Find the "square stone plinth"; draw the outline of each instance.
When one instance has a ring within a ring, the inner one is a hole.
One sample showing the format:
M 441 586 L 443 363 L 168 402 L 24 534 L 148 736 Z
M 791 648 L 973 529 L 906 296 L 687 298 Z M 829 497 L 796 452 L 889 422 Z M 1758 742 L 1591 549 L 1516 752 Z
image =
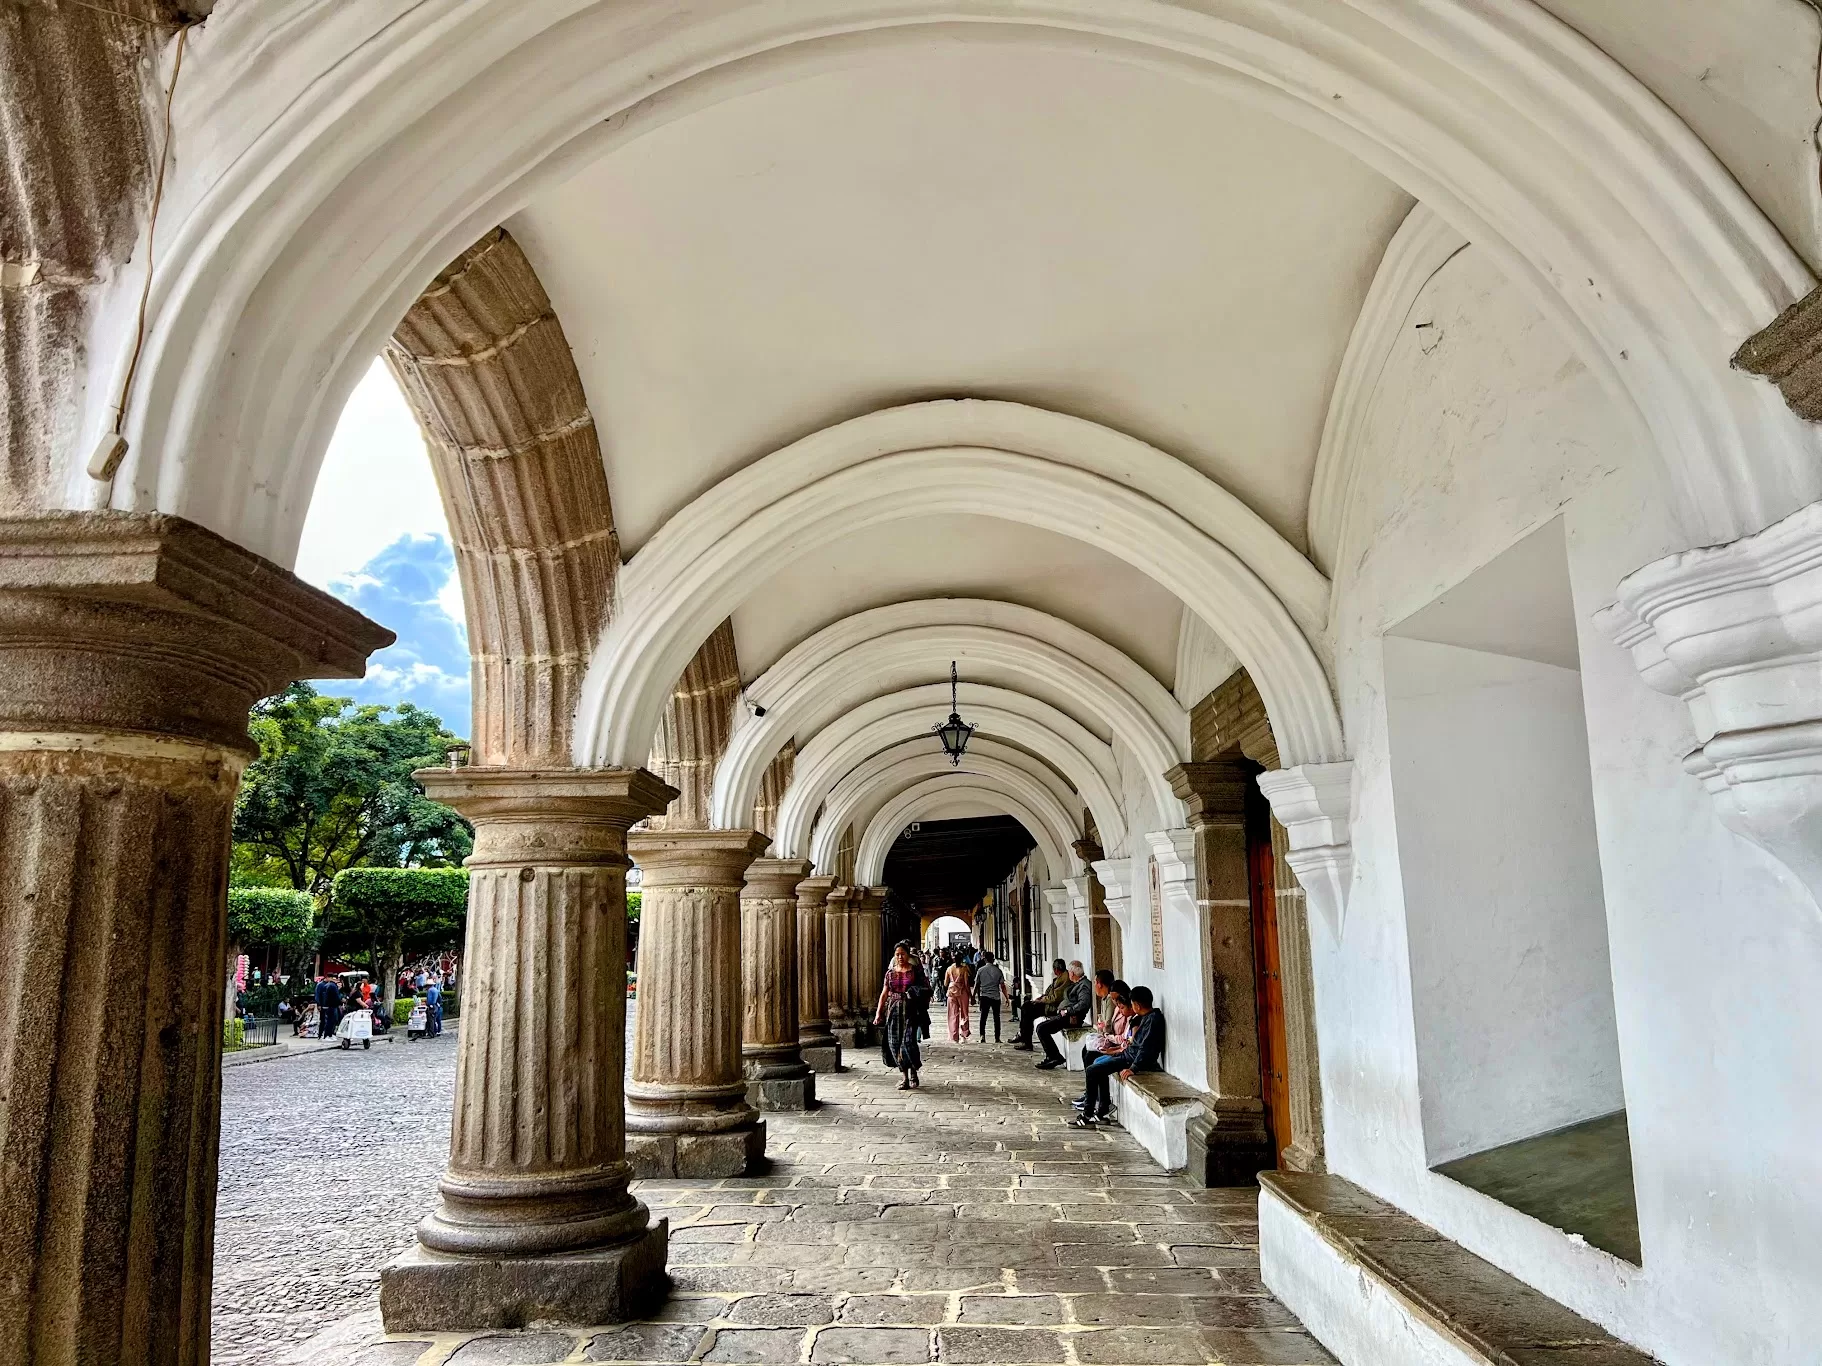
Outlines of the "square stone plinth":
M 815 1081 L 814 1072 L 801 1077 L 788 1079 L 757 1079 L 748 1081 L 748 1103 L 765 1111 L 800 1111 L 812 1108 L 816 1105 Z
M 627 1157 L 636 1178 L 711 1178 L 743 1175 L 756 1170 L 764 1158 L 766 1127 L 762 1120 L 742 1129 L 707 1134 L 681 1134 L 629 1133 L 626 1138 Z
M 451 1256 L 430 1252 L 417 1243 L 382 1271 L 380 1299 L 387 1333 L 518 1328 L 531 1324 L 588 1326 L 628 1321 L 654 1311 L 667 1293 L 668 1221 L 658 1220 L 631 1243 L 582 1253 L 523 1258 Z
M 872 1047 L 876 1040 L 876 1031 L 871 1022 L 864 1022 L 832 1026 L 832 1032 L 836 1038 L 839 1047 L 846 1049 L 864 1049 Z
M 841 1070 L 841 1048 L 838 1043 L 824 1046 L 810 1046 L 801 1048 L 800 1052 L 804 1062 L 815 1072 L 827 1075 L 833 1075 Z

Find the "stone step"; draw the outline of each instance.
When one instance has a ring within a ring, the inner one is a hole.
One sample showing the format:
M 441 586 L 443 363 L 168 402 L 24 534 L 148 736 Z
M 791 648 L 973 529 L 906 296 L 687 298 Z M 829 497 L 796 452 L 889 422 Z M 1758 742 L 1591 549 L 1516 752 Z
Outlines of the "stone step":
M 1369 1358 L 1348 1355 L 1349 1344 L 1333 1339 L 1376 1322 L 1428 1340 L 1436 1351 L 1422 1360 L 1461 1362 L 1465 1366 L 1656 1366 L 1654 1359 L 1370 1193 L 1337 1176 L 1270 1172 L 1260 1174 L 1262 1247 L 1267 1282 L 1344 1361 Z M 1335 1265 L 1318 1272 L 1308 1254 L 1326 1248 Z M 1273 1242 L 1283 1250 L 1285 1276 L 1274 1275 Z M 1333 1311 L 1334 1329 L 1324 1332 L 1325 1307 Z M 1336 1292 L 1359 1298 L 1364 1303 L 1340 1304 Z

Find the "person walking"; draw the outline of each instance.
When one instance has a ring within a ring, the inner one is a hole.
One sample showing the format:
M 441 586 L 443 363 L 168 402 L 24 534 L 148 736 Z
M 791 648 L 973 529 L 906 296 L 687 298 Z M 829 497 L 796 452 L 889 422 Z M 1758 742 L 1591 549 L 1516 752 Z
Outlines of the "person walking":
M 1112 1122 L 1111 1079 L 1115 1074 L 1128 1081 L 1135 1073 L 1161 1071 L 1165 1044 L 1164 1016 L 1153 1007 L 1153 995 L 1147 986 L 1137 986 L 1131 992 L 1132 1023 L 1127 1047 L 1121 1053 L 1095 1059 L 1086 1070 L 1084 1107 L 1080 1116 L 1069 1121 L 1070 1128 L 1093 1129 L 1101 1122 Z
M 1004 972 L 991 953 L 984 953 L 982 963 L 975 975 L 972 989 L 980 1011 L 978 1035 L 981 1042 L 985 1043 L 988 1017 L 992 1017 L 995 1043 L 1001 1042 L 1001 1006 L 1010 996 Z
M 971 985 L 969 971 L 964 963 L 957 961 L 951 965 L 945 975 L 947 1020 L 952 1043 L 959 1043 L 970 1038 Z
M 1093 1003 L 1092 987 L 1079 960 L 1073 960 L 1067 966 L 1067 983 L 1062 1000 L 1056 1008 L 1056 1012 L 1039 1022 L 1035 1032 L 1045 1054 L 1045 1059 L 1036 1065 L 1041 1070 L 1052 1070 L 1066 1065 L 1066 1059 L 1054 1039 L 1055 1035 L 1064 1031 L 1082 1027 L 1088 1019 Z
M 1059 958 L 1053 961 L 1053 975 L 1049 986 L 1039 999 L 1027 1002 L 1019 1009 L 1019 1035 L 1013 1047 L 1022 1051 L 1033 1051 L 1033 1028 L 1037 1021 L 1053 1013 L 1062 1001 L 1069 985 L 1066 961 Z
M 898 1090 L 918 1089 L 922 1059 L 918 1039 L 919 1024 L 928 1029 L 927 1003 L 931 991 L 929 978 L 913 956 L 911 941 L 903 940 L 895 946 L 893 959 L 886 972 L 876 1007 L 875 1025 L 880 1027 L 882 1051 L 886 1065 L 900 1071 L 902 1078 Z

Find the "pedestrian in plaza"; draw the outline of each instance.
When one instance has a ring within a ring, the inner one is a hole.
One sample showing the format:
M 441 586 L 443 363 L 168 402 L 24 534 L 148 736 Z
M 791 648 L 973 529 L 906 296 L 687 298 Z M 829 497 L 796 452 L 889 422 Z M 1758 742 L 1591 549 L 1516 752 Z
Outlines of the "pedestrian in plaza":
M 983 953 L 983 964 L 976 971 L 973 983 L 973 994 L 980 1011 L 978 1033 L 981 1042 L 986 1042 L 988 1018 L 992 1019 L 995 1044 L 1001 1043 L 1001 1002 L 1010 1000 L 1010 993 L 1004 972 L 991 953 Z
M 1128 1045 L 1120 1054 L 1096 1058 L 1087 1068 L 1083 1111 L 1080 1116 L 1069 1121 L 1070 1127 L 1087 1129 L 1112 1120 L 1111 1079 L 1116 1075 L 1128 1082 L 1136 1072 L 1162 1071 L 1165 1042 L 1164 1016 L 1153 1007 L 1153 994 L 1143 984 L 1131 990 L 1132 1020 Z
M 1047 1016 L 1037 1024 L 1035 1032 L 1046 1058 L 1037 1065 L 1040 1070 L 1052 1070 L 1066 1065 L 1066 1059 L 1054 1040 L 1055 1034 L 1084 1026 L 1089 1017 L 1093 1003 L 1092 986 L 1084 974 L 1083 963 L 1073 959 L 1067 966 L 1067 984 L 1063 997 L 1054 1014 Z
M 949 1032 L 952 1043 L 958 1043 L 970 1038 L 971 987 L 969 970 L 963 962 L 953 962 L 945 973 L 946 1003 Z
M 918 1038 L 919 1019 L 927 1031 L 928 1024 L 927 1003 L 931 994 L 929 978 L 913 956 L 911 941 L 903 940 L 895 946 L 893 959 L 887 970 L 876 1006 L 875 1025 L 881 1028 L 882 1051 L 886 1065 L 900 1071 L 902 1079 L 898 1089 L 918 1089 L 922 1061 Z
M 318 1038 L 326 1039 L 333 1036 L 341 1018 L 341 996 L 339 984 L 335 978 L 325 974 L 318 982 L 315 993 L 315 1003 L 317 1007 Z
M 1053 976 L 1048 988 L 1038 1000 L 1026 1002 L 1019 1010 L 1019 1036 L 1013 1047 L 1022 1051 L 1033 1051 L 1033 1028 L 1037 1021 L 1053 1013 L 1061 1003 L 1069 985 L 1066 961 L 1059 958 L 1053 961 Z
M 442 989 L 437 979 L 432 977 L 429 981 L 426 991 L 427 1021 L 427 1031 L 432 1037 L 439 1036 L 442 1030 Z

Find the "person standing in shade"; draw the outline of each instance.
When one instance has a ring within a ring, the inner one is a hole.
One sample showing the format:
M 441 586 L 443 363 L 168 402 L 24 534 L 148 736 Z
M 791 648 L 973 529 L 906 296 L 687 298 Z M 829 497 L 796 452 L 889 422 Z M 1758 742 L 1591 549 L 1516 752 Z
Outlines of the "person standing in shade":
M 1093 1006 L 1092 986 L 1084 974 L 1083 964 L 1077 959 L 1067 964 L 1067 984 L 1062 1001 L 1056 1009 L 1056 1013 L 1045 1018 L 1038 1024 L 1035 1032 L 1045 1054 L 1044 1060 L 1037 1065 L 1040 1070 L 1052 1070 L 1066 1065 L 1066 1059 L 1054 1040 L 1055 1035 L 1070 1029 L 1081 1028 L 1087 1021 Z
M 339 984 L 335 978 L 326 975 L 318 983 L 315 998 L 318 1009 L 318 1039 L 327 1039 L 334 1036 L 341 1017 L 341 996 Z
M 971 986 L 969 968 L 959 960 L 950 966 L 945 974 L 945 996 L 949 1033 L 953 1044 L 970 1038 Z
M 921 1066 L 921 1052 L 918 1041 L 919 1026 L 928 1027 L 927 1003 L 931 993 L 929 978 L 913 956 L 911 941 L 903 940 L 895 946 L 893 959 L 887 970 L 876 1006 L 875 1025 L 879 1027 L 883 1056 L 887 1065 L 901 1072 L 902 1078 L 898 1090 L 918 1089 Z
M 1095 1128 L 1100 1121 L 1112 1121 L 1111 1080 L 1116 1073 L 1123 1080 L 1130 1080 L 1134 1073 L 1161 1071 L 1165 1044 L 1164 1016 L 1153 1008 L 1153 995 L 1149 988 L 1141 985 L 1133 988 L 1131 994 L 1131 1023 L 1127 1047 L 1119 1054 L 1097 1058 L 1088 1065 L 1085 1080 L 1085 1102 L 1081 1115 L 1069 1121 L 1070 1128 Z
M 984 953 L 982 963 L 975 975 L 972 989 L 980 1011 L 978 1035 L 981 1042 L 986 1042 L 987 1020 L 992 1016 L 995 1044 L 1001 1042 L 1001 1004 L 1010 997 L 1004 972 L 991 953 Z
M 1069 985 L 1066 962 L 1059 958 L 1053 961 L 1053 976 L 1048 988 L 1038 1000 L 1026 1002 L 1019 1010 L 1019 1036 L 1013 1047 L 1022 1051 L 1033 1051 L 1033 1028 L 1037 1021 L 1053 1013 L 1061 1003 Z

